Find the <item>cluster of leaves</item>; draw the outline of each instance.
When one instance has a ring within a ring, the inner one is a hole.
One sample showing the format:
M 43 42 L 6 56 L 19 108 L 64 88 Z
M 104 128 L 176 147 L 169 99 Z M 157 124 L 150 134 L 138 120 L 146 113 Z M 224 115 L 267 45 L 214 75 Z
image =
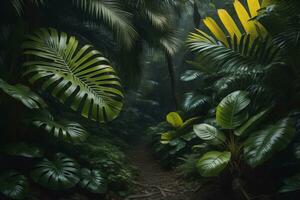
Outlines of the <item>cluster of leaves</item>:
M 172 167 L 177 166 L 181 162 L 180 158 L 191 150 L 191 146 L 198 144 L 199 139 L 193 132 L 192 127 L 195 122 L 199 120 L 198 118 L 193 118 L 189 119 L 184 122 L 181 116 L 176 112 L 170 112 L 166 117 L 166 122 L 161 122 L 159 125 L 151 127 L 148 129 L 147 133 L 151 140 L 151 144 L 153 148 L 155 155 L 160 158 L 162 165 L 166 167 Z
M 209 16 L 203 20 L 204 28 L 191 33 L 187 43 L 195 58 L 187 62 L 193 67 L 181 76 L 181 80 L 190 84 L 194 91 L 186 93 L 182 103 L 183 115 L 189 118 L 198 117 L 201 123 L 192 123 L 194 129 L 180 133 L 163 134 L 167 129 L 154 131 L 161 136 L 161 143 L 167 143 L 167 147 L 174 140 L 192 134 L 197 136 L 194 140 L 199 143 L 186 146 L 188 150 L 178 156 L 186 155 L 182 159 L 186 164 L 180 165 L 179 169 L 188 170 L 191 175 L 196 172 L 205 177 L 220 176 L 230 174 L 233 187 L 239 190 L 246 200 L 252 198 L 244 187 L 247 183 L 244 175 L 254 173 L 261 168 L 272 171 L 269 164 L 281 169 L 283 173 L 274 180 L 280 183 L 285 175 L 289 175 L 288 170 L 295 172 L 299 167 L 299 162 L 288 156 L 292 152 L 297 152 L 298 131 L 296 131 L 292 113 L 299 110 L 299 105 L 294 102 L 299 102 L 299 80 L 298 76 L 299 64 L 298 60 L 299 56 L 299 1 L 268 1 L 248 0 L 246 7 L 241 0 L 233 2 L 234 14 L 223 9 L 217 10 L 218 22 Z M 285 180 L 282 188 L 271 188 L 272 192 L 278 191 L 287 192 L 299 190 L 299 174 L 298 173 Z M 154 140 L 158 143 L 158 137 Z M 286 167 L 291 163 L 291 167 Z M 194 165 L 190 164 L 194 161 Z

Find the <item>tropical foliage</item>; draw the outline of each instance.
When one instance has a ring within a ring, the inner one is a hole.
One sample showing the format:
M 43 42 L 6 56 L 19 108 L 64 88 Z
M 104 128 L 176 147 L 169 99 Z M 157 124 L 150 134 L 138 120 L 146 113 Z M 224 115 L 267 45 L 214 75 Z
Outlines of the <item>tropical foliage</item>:
M 148 136 L 154 155 L 165 168 L 176 169 L 185 178 L 190 178 L 207 186 L 214 184 L 224 196 L 229 195 L 229 199 L 290 199 L 295 199 L 300 189 L 299 167 L 300 163 L 300 69 L 300 17 L 299 13 L 300 5 L 298 0 L 131 0 L 1 0 L 0 5 L 0 106 L 1 110 L 0 121 L 0 199 L 40 199 L 75 198 L 74 190 L 85 199 L 126 198 L 136 184 L 133 180 L 135 174 L 126 157 L 125 151 L 130 147 L 135 148 L 135 141 Z M 195 193 L 206 193 L 202 187 Z

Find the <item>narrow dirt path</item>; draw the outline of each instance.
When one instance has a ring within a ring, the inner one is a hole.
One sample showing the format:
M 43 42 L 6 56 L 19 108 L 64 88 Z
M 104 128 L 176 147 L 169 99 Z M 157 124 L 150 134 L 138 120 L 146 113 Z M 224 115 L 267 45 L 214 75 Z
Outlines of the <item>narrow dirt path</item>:
M 140 141 L 132 147 L 128 154 L 129 159 L 130 157 L 131 165 L 139 170 L 139 176 L 135 183 L 136 187 L 136 192 L 125 199 L 128 200 L 189 200 L 194 193 L 192 189 L 188 188 L 188 184 L 181 179 L 174 171 L 166 171 L 161 168 L 157 160 L 155 160 L 151 154 L 151 150 L 147 146 L 146 142 Z

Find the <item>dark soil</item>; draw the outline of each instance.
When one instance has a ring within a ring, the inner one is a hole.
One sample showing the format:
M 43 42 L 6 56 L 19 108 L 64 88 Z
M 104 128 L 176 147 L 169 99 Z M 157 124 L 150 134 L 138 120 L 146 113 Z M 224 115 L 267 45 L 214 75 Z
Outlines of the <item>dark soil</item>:
M 141 141 L 134 144 L 128 154 L 131 164 L 134 167 L 138 170 L 139 174 L 138 178 L 134 183 L 136 187 L 135 192 L 126 198 L 126 200 L 189 200 L 194 194 L 194 190 L 196 190 L 196 186 L 190 183 L 185 182 L 182 178 L 178 177 L 175 171 L 171 170 L 165 170 L 161 168 L 158 161 L 154 159 L 150 149 L 145 141 Z

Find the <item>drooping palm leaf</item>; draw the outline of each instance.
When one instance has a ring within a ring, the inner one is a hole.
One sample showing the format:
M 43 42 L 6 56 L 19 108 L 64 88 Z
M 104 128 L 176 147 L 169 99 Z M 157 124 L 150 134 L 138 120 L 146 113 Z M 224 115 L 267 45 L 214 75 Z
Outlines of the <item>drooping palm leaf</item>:
M 68 37 L 65 32 L 60 33 L 54 29 L 41 29 L 28 37 L 28 40 L 24 42 L 23 46 L 25 55 L 31 55 L 35 58 L 24 63 L 25 75 L 32 84 L 38 82 L 42 89 L 51 92 L 52 96 L 56 97 L 59 101 L 68 105 L 75 111 L 80 112 L 82 116 L 101 123 L 112 120 L 117 117 L 120 112 L 123 105 L 122 101 L 123 97 L 119 80 L 114 70 L 110 65 L 109 61 L 98 51 L 93 49 L 89 44 L 79 48 L 77 40 L 73 37 Z
M 295 132 L 293 125 L 292 120 L 288 118 L 281 120 L 274 125 L 269 126 L 253 134 L 246 140 L 244 150 L 245 160 L 250 166 L 255 167 L 263 163 L 271 157 L 278 152 L 282 150 L 290 143 L 294 136 Z
M 121 43 L 125 44 L 126 47 L 132 47 L 134 41 L 137 36 L 137 34 L 133 26 L 130 21 L 131 14 L 126 11 L 122 7 L 122 1 L 116 0 L 72 0 L 73 4 L 79 8 L 89 16 L 99 21 L 104 23 L 109 26 L 119 39 Z
M 144 20 L 148 22 L 153 26 L 159 29 L 165 29 L 166 26 L 169 26 L 168 21 L 169 23 L 168 14 L 165 13 L 168 12 L 168 4 L 163 1 L 144 0 L 133 0 L 131 3 L 132 6 L 138 10 L 138 12 Z
M 20 17 L 24 12 L 24 7 L 29 3 L 35 6 L 40 6 L 44 4 L 45 2 L 45 0 L 10 0 L 10 1 L 16 12 Z
M 28 183 L 27 179 L 24 175 L 17 173 L 19 172 L 11 171 L 6 171 L 0 174 L 0 192 L 9 198 L 18 200 L 25 199 L 27 195 L 28 189 Z
M 200 93 L 194 92 L 189 92 L 184 95 L 184 99 L 182 105 L 182 106 L 184 110 L 190 112 L 188 111 L 193 111 L 198 109 L 209 104 L 211 100 L 212 99 L 208 96 Z
M 7 94 L 16 99 L 20 101 L 27 107 L 31 109 L 42 109 L 47 107 L 47 106 L 43 99 L 38 95 L 32 91 L 27 86 L 19 84 L 15 85 L 11 85 L 0 79 L 0 89 L 1 89 Z
M 102 172 L 99 170 L 92 170 L 84 168 L 85 169 L 81 169 L 81 177 L 80 186 L 85 189 L 93 193 L 99 193 L 97 194 L 105 193 L 107 189 L 107 185 L 106 181 L 103 176 Z
M 71 188 L 75 186 L 79 181 L 78 172 L 79 172 L 78 165 L 73 159 L 69 158 L 62 154 L 56 154 L 52 162 L 47 159 L 45 159 L 37 164 L 33 170 L 31 174 L 32 179 L 37 183 L 41 185 L 46 188 L 53 190 L 61 190 Z

